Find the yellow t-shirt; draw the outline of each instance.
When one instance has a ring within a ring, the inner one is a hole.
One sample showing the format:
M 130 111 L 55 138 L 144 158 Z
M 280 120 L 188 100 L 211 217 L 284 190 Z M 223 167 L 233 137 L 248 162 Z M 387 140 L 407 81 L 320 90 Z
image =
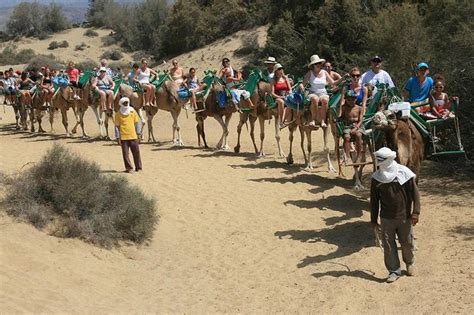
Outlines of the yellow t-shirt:
M 135 128 L 135 123 L 139 122 L 139 117 L 135 111 L 134 111 L 127 114 L 129 115 L 124 115 L 119 112 L 116 113 L 114 121 L 116 126 L 118 126 L 120 133 L 120 139 L 123 140 L 134 140 L 138 139 L 138 137 Z

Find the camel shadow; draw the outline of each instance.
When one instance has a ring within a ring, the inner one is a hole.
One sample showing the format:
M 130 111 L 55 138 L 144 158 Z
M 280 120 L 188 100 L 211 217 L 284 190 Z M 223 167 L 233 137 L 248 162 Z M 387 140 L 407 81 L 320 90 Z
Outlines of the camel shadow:
M 342 212 L 344 216 L 336 216 L 328 218 L 324 218 L 326 225 L 332 225 L 358 217 L 362 217 L 364 209 L 369 209 L 369 202 L 362 198 L 347 193 L 342 195 L 332 196 L 317 200 L 290 200 L 284 203 L 286 205 L 293 205 L 303 209 L 307 209 L 330 210 Z
M 249 161 L 252 160 L 256 160 L 257 158 L 255 153 L 236 153 L 232 151 L 226 151 L 214 149 L 200 149 L 203 150 L 209 150 L 206 152 L 210 152 L 208 154 L 204 153 L 192 155 L 189 156 L 203 158 L 224 157 L 242 157 Z
M 280 177 L 276 178 L 272 177 L 255 179 L 251 179 L 251 181 L 260 182 L 285 184 L 286 183 L 303 183 L 316 186 L 318 188 L 312 188 L 309 192 L 316 193 L 320 193 L 337 186 L 340 187 L 347 187 L 351 185 L 351 181 L 344 178 L 338 177 L 332 178 L 324 177 L 312 172 L 313 173 L 301 173 L 291 177 Z
M 260 161 L 256 158 L 256 163 L 247 164 L 231 165 L 229 166 L 235 169 L 281 169 L 285 172 L 283 173 L 290 175 L 290 174 L 294 174 L 300 172 L 300 168 L 293 165 L 290 165 L 283 161 L 270 160 L 268 161 Z M 251 159 L 247 159 L 245 160 L 249 160 Z
M 314 264 L 330 261 L 330 260 L 349 256 L 358 252 L 366 247 L 374 246 L 373 237 L 368 222 L 358 222 L 348 222 L 328 228 L 320 230 L 297 230 L 277 231 L 274 235 L 281 239 L 289 239 L 306 243 L 315 243 L 322 242 L 334 245 L 338 248 L 331 253 L 305 257 L 296 265 L 299 269 Z

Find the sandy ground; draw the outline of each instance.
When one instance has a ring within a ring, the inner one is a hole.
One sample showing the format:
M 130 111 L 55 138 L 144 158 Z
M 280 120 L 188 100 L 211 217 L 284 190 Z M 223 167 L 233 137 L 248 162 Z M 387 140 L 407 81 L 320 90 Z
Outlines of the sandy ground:
M 160 112 L 154 122 L 159 144 L 141 144 L 144 172 L 130 175 L 120 173 L 123 168 L 119 146 L 109 141 L 84 141 L 77 137 L 65 138 L 59 125 L 55 135 L 13 131 L 13 114 L 9 106 L 0 121 L 0 170 L 9 174 L 17 172 L 27 163 L 35 161 L 57 142 L 100 164 L 104 173 L 118 173 L 158 199 L 161 219 L 150 244 L 138 247 L 128 246 L 112 250 L 105 250 L 75 239 L 62 239 L 50 236 L 25 223 L 18 222 L 0 213 L 0 308 L 3 313 L 67 313 L 71 314 L 166 313 L 379 313 L 454 313 L 469 314 L 473 308 L 473 255 L 474 249 L 473 182 L 461 178 L 439 177 L 433 171 L 441 165 L 426 161 L 421 180 L 422 208 L 420 223 L 416 228 L 419 249 L 416 253 L 417 276 L 411 278 L 404 276 L 392 284 L 383 283 L 386 276 L 381 249 L 375 247 L 369 223 L 368 191 L 356 192 L 351 189 L 351 181 L 326 172 L 321 153 L 321 131 L 314 138 L 316 169 L 312 172 L 303 171 L 301 151 L 296 147 L 296 165 L 288 166 L 278 157 L 272 129 L 267 126 L 266 157 L 255 159 L 246 129 L 243 133 L 242 153 L 216 152 L 197 147 L 194 118 L 180 117 L 185 148 L 171 146 L 171 119 L 167 113 Z M 208 142 L 214 146 L 221 132 L 215 120 L 207 119 Z M 86 122 L 89 135 L 98 136 L 98 129 L 89 109 Z M 230 146 L 235 145 L 237 117 L 231 123 Z M 287 131 L 283 131 L 283 146 L 288 151 Z

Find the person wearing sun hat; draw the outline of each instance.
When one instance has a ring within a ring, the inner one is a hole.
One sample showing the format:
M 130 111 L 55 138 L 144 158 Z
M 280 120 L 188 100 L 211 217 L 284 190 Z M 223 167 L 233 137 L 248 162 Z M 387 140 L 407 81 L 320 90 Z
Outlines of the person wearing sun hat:
M 141 132 L 141 123 L 137 113 L 131 105 L 129 97 L 122 97 L 119 101 L 120 108 L 116 113 L 114 118 L 115 128 L 115 135 L 118 143 L 122 149 L 122 154 L 125 167 L 125 172 L 130 173 L 134 171 L 129 156 L 129 149 L 132 153 L 136 172 L 142 170 L 142 166 L 140 154 L 138 136 Z
M 302 85 L 299 86 L 303 91 L 306 84 L 310 84 L 309 94 L 311 115 L 311 121 L 307 126 L 314 127 L 318 127 L 316 121 L 319 117 L 320 126 L 326 129 L 327 125 L 326 121 L 328 108 L 329 96 L 326 90 L 326 85 L 334 85 L 338 82 L 332 79 L 332 78 L 322 67 L 326 60 L 321 58 L 317 55 L 312 55 L 308 64 L 308 71 L 304 77 Z M 319 104 L 322 107 L 318 110 Z
M 264 63 L 266 66 L 267 67 L 264 73 L 264 76 L 266 76 L 268 82 L 269 82 L 273 79 L 275 70 L 275 66 L 277 63 L 276 58 L 274 57 L 269 56 L 264 62 Z
M 429 65 L 425 62 L 419 62 L 416 67 L 417 75 L 409 78 L 405 84 L 403 93 L 404 99 L 411 103 L 419 102 L 423 102 L 427 100 L 433 87 L 434 83 L 433 79 L 429 75 Z
M 387 282 L 394 282 L 401 276 L 400 262 L 397 250 L 396 237 L 398 236 L 402 251 L 402 258 L 406 265 L 408 276 L 413 276 L 415 272 L 414 265 L 414 245 L 413 228 L 418 222 L 420 211 L 420 196 L 415 179 L 416 175 L 407 167 L 396 162 L 396 153 L 387 147 L 383 147 L 375 152 L 376 163 L 379 169 L 372 174 L 370 198 L 371 214 L 371 222 L 374 228 L 381 231 L 384 254 L 384 261 L 389 274 Z M 377 223 L 380 215 L 380 225 Z
M 373 88 L 374 86 L 373 93 L 374 95 L 376 92 L 376 84 L 388 84 L 389 89 L 395 86 L 391 77 L 388 72 L 382 69 L 383 58 L 377 55 L 370 59 L 371 68 L 364 73 L 361 78 L 361 85 L 364 86 L 369 83 Z

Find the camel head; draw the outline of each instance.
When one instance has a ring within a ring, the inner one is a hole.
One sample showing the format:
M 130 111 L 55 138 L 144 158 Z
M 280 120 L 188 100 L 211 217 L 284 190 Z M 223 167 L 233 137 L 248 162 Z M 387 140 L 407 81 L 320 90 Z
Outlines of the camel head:
M 372 120 L 372 124 L 373 128 L 385 131 L 395 130 L 397 127 L 397 116 L 395 112 L 391 110 L 383 110 L 375 113 Z

